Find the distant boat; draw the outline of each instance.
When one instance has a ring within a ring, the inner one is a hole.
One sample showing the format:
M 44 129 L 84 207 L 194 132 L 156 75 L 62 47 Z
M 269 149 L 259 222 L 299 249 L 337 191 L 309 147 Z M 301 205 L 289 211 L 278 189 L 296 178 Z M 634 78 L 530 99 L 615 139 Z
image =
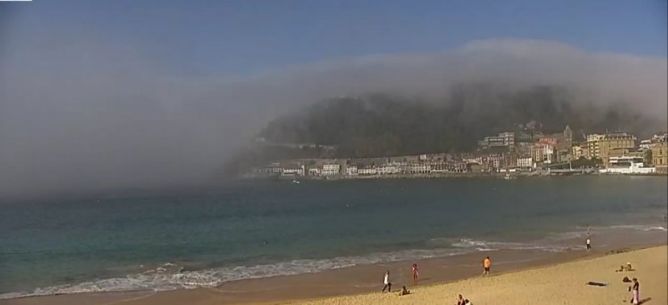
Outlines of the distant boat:
M 300 181 L 296 179 L 293 179 L 292 182 L 294 184 L 300 184 Z

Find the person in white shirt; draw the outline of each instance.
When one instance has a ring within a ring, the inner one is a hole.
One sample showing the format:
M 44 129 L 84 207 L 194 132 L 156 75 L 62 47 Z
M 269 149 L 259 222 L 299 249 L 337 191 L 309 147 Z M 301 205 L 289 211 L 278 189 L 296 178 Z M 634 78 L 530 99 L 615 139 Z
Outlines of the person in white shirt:
M 587 251 L 591 250 L 591 240 L 589 236 L 588 236 L 586 240 L 586 247 Z
M 386 289 L 388 289 L 388 292 L 391 292 L 391 288 L 392 284 L 389 277 L 390 276 L 390 272 L 388 271 L 387 270 L 384 276 L 384 281 L 383 279 L 384 286 L 382 290 L 382 292 L 385 292 Z

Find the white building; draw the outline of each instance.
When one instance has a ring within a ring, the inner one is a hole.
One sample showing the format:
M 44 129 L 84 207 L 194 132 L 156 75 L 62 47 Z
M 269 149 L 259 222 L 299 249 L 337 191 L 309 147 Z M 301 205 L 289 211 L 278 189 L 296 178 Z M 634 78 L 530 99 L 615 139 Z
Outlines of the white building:
M 534 161 L 538 163 L 542 163 L 549 164 L 555 162 L 555 148 L 553 145 L 545 143 L 535 143 L 531 149 L 531 153 Z
M 530 157 L 525 157 L 523 158 L 518 158 L 516 162 L 516 166 L 519 168 L 532 168 L 533 166 L 533 159 Z
M 346 167 L 346 175 L 353 176 L 359 175 L 358 174 L 358 168 L 355 166 L 350 166 Z
M 435 162 L 430 164 L 430 172 L 433 173 L 445 173 L 449 171 L 450 169 L 448 166 L 448 164 L 444 162 Z
M 341 168 L 340 164 L 324 164 L 322 169 L 321 174 L 323 176 L 329 176 L 338 175 L 340 172 L 340 168 Z
M 657 172 L 655 167 L 645 167 L 643 161 L 643 157 L 625 156 L 619 156 L 617 157 L 613 156 L 609 158 L 609 167 L 600 170 L 601 173 L 618 174 L 649 174 Z
M 281 175 L 286 176 L 304 176 L 305 171 L 305 167 L 303 165 L 298 167 L 283 168 L 281 174 Z
M 405 166 L 404 170 L 406 173 L 415 174 L 420 174 L 429 173 L 431 169 L 430 165 L 426 164 L 416 163 L 412 163 Z
M 368 176 L 369 175 L 377 175 L 377 172 L 376 168 L 359 168 L 358 170 L 358 174 L 360 175 L 364 175 Z
M 376 168 L 377 172 L 377 174 L 381 175 L 396 174 L 400 173 L 401 171 L 399 167 L 392 165 L 386 165 L 384 166 L 383 166 Z
M 319 168 L 309 168 L 308 172 L 309 176 L 320 176 L 321 174 L 321 169 Z

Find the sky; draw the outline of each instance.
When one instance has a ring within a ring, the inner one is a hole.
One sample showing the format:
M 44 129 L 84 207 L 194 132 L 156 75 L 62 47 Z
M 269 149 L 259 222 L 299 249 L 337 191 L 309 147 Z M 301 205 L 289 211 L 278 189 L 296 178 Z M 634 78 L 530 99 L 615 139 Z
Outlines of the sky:
M 582 93 L 578 98 L 602 101 L 630 101 L 645 113 L 666 117 L 667 1 L 125 1 L 37 1 L 0 4 L 0 198 L 44 193 L 185 184 L 211 179 L 229 154 L 237 150 L 271 119 L 327 97 L 382 92 L 431 97 L 445 96 L 449 86 L 464 81 L 503 81 L 506 85 L 519 87 L 537 84 L 571 85 Z
M 630 1 L 168 1 L 36 1 L 29 3 L 2 4 L 4 31 L 6 47 L 22 46 L 12 41 L 41 40 L 45 35 L 54 39 L 75 40 L 81 36 L 93 36 L 110 44 L 141 52 L 178 73 L 216 75 L 232 75 L 247 74 L 312 62 L 373 54 L 416 53 L 448 50 L 473 40 L 507 37 L 558 41 L 592 51 L 605 51 L 666 57 L 666 0 Z M 37 47 L 43 44 L 33 41 Z

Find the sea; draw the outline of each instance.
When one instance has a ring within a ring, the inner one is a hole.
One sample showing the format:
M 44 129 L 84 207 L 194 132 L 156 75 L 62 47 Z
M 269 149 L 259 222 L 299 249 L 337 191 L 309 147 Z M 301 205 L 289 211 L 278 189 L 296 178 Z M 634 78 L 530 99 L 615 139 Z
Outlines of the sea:
M 3 202 L 0 206 L 0 300 L 28 296 L 90 292 L 183 289 L 220 286 L 230 281 L 317 272 L 366 264 L 439 257 L 507 249 L 557 252 L 584 251 L 584 238 L 591 235 L 594 248 L 603 246 L 597 236 L 631 236 L 623 245 L 634 245 L 633 241 L 644 236 L 665 243 L 668 196 L 668 178 L 653 176 L 572 176 L 568 177 L 532 177 L 509 180 L 490 178 L 398 179 L 327 181 L 250 180 L 233 182 L 214 187 L 143 194 L 118 192 L 106 195 Z

